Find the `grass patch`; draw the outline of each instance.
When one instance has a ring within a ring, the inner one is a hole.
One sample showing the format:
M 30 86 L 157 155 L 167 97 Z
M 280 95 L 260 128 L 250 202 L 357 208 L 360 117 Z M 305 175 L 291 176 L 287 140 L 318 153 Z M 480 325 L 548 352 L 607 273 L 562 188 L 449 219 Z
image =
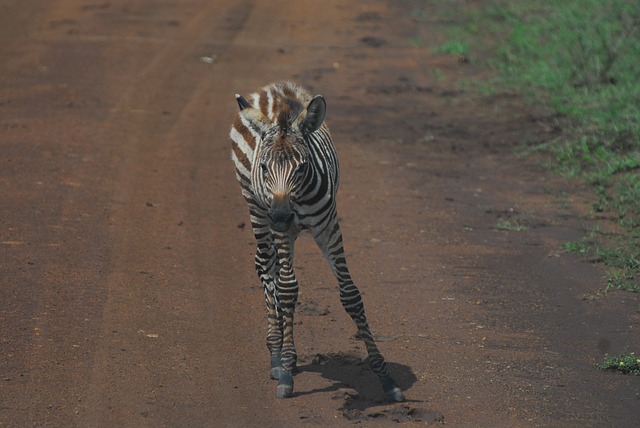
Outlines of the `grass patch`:
M 567 252 L 583 254 L 583 255 L 588 253 L 590 251 L 591 247 L 589 244 L 583 241 L 569 241 L 564 244 L 564 248 Z
M 528 150 L 547 153 L 555 170 L 566 177 L 577 178 L 591 184 L 594 190 L 593 214 L 599 218 L 606 217 L 615 233 L 592 233 L 581 242 L 566 243 L 565 249 L 585 254 L 591 252 L 605 265 L 608 273 L 607 289 L 618 288 L 637 291 L 640 280 L 640 140 L 640 10 L 640 3 L 623 0 L 568 0 L 556 3 L 539 0 L 491 0 L 472 6 L 461 0 L 441 1 L 437 3 L 458 25 L 451 27 L 450 41 L 439 46 L 439 52 L 465 55 L 473 61 L 478 58 L 487 58 L 486 65 L 494 70 L 497 77 L 492 83 L 497 89 L 521 92 L 538 105 L 546 106 L 553 127 L 563 129 L 560 137 Z
M 528 227 L 519 223 L 518 221 L 514 221 L 507 219 L 497 222 L 496 229 L 502 231 L 513 231 L 520 232 L 527 231 Z
M 464 43 L 457 40 L 451 40 L 453 41 L 446 42 L 440 45 L 436 50 L 439 53 L 447 54 L 452 55 L 463 56 L 468 53 L 468 46 Z
M 606 356 L 602 364 L 596 364 L 596 367 L 602 370 L 609 370 L 618 371 L 627 374 L 632 374 L 640 376 L 640 358 L 633 353 L 628 354 L 624 354 L 616 356 Z
M 621 247 L 616 246 L 621 240 L 619 236 L 603 233 L 599 227 L 595 227 L 590 232 L 589 230 L 581 240 L 566 242 L 564 246 L 565 251 L 585 255 L 590 255 L 592 260 L 596 262 L 603 263 L 607 268 L 607 273 L 605 291 L 613 289 L 621 289 L 636 292 L 640 291 L 638 281 L 638 272 L 640 272 L 640 260 L 628 249 L 640 247 L 640 241 L 634 241 L 633 239 L 623 240 L 625 246 Z

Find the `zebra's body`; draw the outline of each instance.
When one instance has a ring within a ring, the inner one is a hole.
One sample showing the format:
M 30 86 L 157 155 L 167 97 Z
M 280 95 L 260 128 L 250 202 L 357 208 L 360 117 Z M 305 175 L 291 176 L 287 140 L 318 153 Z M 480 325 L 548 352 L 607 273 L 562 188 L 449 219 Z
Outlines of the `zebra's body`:
M 372 370 L 379 376 L 387 399 L 401 402 L 404 398 L 400 389 L 388 373 L 386 364 L 376 345 L 368 326 L 360 293 L 350 276 L 344 254 L 343 241 L 336 213 L 336 197 L 339 181 L 339 168 L 337 155 L 324 119 L 326 108 L 324 99 L 320 96 L 313 97 L 301 87 L 288 82 L 268 85 L 250 96 L 251 103 L 236 94 L 240 111 L 231 129 L 232 157 L 243 194 L 249 208 L 252 227 L 257 244 L 254 266 L 263 285 L 268 315 L 267 345 L 271 355 L 271 377 L 279 380 L 277 391 L 278 397 L 290 397 L 293 390 L 293 371 L 297 362 L 293 334 L 293 321 L 299 286 L 293 268 L 294 243 L 301 230 L 309 230 L 328 261 L 339 284 L 341 303 L 356 324 L 367 349 Z

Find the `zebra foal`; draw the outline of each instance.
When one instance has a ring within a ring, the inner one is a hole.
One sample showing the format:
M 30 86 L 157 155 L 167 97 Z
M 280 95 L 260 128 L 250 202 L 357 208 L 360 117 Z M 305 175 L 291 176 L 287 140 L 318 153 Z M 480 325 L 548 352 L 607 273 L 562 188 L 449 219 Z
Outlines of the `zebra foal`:
M 379 376 L 387 400 L 396 402 L 404 399 L 403 394 L 395 381 L 390 377 L 385 360 L 379 351 L 368 326 L 361 296 L 349 273 L 344 253 L 342 236 L 336 215 L 336 196 L 339 180 L 339 166 L 336 152 L 325 122 L 326 105 L 322 95 L 313 97 L 301 87 L 289 82 L 270 84 L 250 96 L 251 102 L 236 94 L 239 111 L 230 132 L 232 143 L 232 158 L 243 195 L 249 207 L 251 223 L 256 241 L 255 268 L 263 285 L 268 317 L 267 344 L 271 359 L 271 377 L 278 380 L 277 396 L 281 398 L 290 397 L 293 391 L 293 373 L 297 360 L 293 330 L 294 312 L 298 294 L 298 285 L 293 266 L 294 243 L 301 230 L 309 230 L 328 261 L 338 282 L 341 304 L 356 324 L 367 350 L 372 371 Z

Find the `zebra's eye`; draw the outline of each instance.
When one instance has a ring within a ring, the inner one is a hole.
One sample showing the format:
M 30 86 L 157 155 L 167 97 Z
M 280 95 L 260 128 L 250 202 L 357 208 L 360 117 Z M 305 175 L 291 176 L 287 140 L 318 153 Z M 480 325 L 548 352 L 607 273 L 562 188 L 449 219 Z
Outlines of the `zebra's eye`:
M 296 169 L 296 173 L 301 174 L 303 174 L 308 168 L 309 163 L 307 162 L 303 162 L 299 164 Z
M 261 163 L 260 166 L 262 174 L 265 175 L 268 173 L 268 169 L 266 163 Z

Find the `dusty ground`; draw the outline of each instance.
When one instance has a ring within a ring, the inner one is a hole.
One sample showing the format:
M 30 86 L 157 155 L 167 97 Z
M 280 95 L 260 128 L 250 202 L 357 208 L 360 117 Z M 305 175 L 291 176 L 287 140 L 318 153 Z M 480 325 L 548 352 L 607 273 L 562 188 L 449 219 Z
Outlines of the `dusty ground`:
M 511 150 L 524 141 L 543 141 L 555 135 L 547 120 L 512 93 L 481 97 L 462 89 L 480 73 L 475 64 L 432 53 L 447 22 L 429 2 L 387 1 L 324 2 L 60 0 L 33 2 L 13 0 L 0 2 L 0 322 L 0 426 L 330 426 L 442 423 L 453 426 L 635 426 L 640 418 L 640 378 L 596 371 L 603 354 L 640 350 L 638 296 L 630 293 L 597 294 L 603 285 L 603 271 L 583 259 L 560 251 L 562 242 L 579 237 L 585 198 L 577 186 L 553 180 L 531 160 L 517 160 Z M 228 130 L 236 108 L 233 96 L 279 79 L 293 79 L 326 96 L 329 121 L 344 169 L 339 206 L 351 270 L 364 294 L 371 325 L 409 401 L 402 406 L 383 404 L 380 387 L 362 362 L 364 350 L 353 337 L 354 328 L 342 310 L 329 269 L 306 236 L 300 240 L 297 256 L 301 292 L 297 332 L 301 368 L 292 400 L 276 400 L 263 339 L 266 323 L 261 291 L 253 270 L 253 241 L 229 156 Z M 506 221 L 528 227 L 525 231 L 498 230 Z

